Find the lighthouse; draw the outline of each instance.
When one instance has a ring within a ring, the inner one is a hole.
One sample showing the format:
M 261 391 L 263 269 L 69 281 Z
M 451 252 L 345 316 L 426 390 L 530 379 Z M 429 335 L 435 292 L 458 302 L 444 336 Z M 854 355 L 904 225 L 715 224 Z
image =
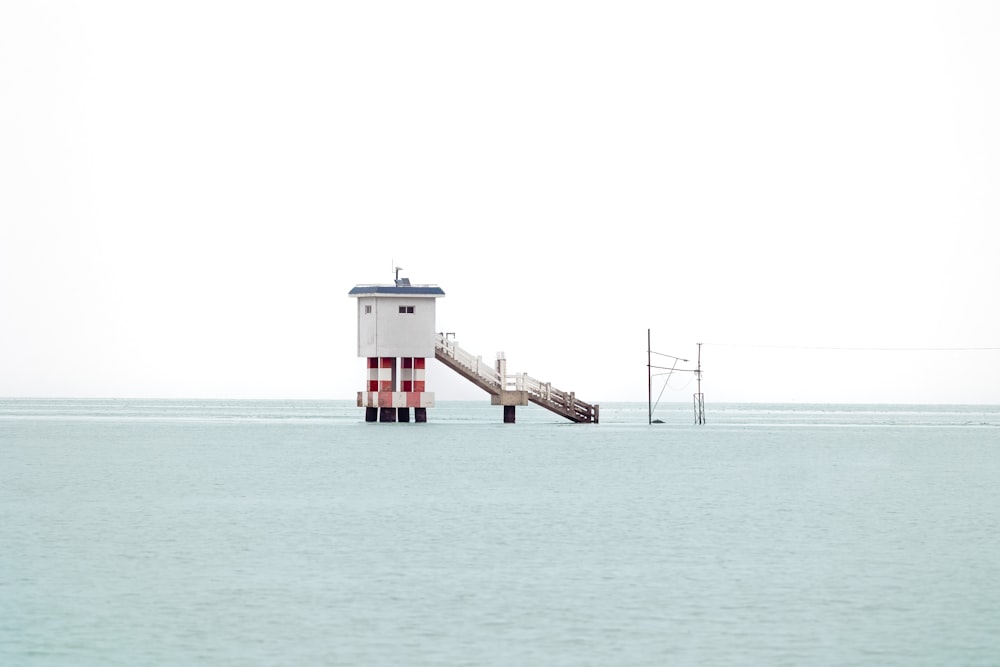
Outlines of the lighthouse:
M 364 407 L 366 422 L 409 422 L 412 407 L 415 422 L 426 422 L 426 408 L 434 406 L 434 393 L 426 391 L 425 378 L 426 359 L 434 357 L 436 344 L 435 313 L 435 300 L 445 294 L 437 285 L 412 285 L 408 278 L 400 278 L 398 267 L 394 284 L 360 284 L 351 289 L 348 295 L 357 298 L 358 338 L 358 356 L 367 359 L 367 390 L 358 392 L 358 407 Z

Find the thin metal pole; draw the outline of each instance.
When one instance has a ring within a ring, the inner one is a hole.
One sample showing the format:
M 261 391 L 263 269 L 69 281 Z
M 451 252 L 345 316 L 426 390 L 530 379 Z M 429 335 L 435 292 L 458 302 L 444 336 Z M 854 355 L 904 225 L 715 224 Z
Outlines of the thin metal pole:
M 699 395 L 702 393 L 701 388 L 701 347 L 702 343 L 697 343 L 698 349 L 697 370 L 698 390 Z
M 648 385 L 648 422 L 651 426 L 652 420 L 652 382 L 651 378 L 652 376 L 651 372 L 652 368 L 651 363 L 651 330 L 647 328 L 647 363 Z
M 700 425 L 705 423 L 704 410 L 704 397 L 701 388 L 702 373 L 701 370 L 701 349 L 702 343 L 697 343 L 698 351 L 696 372 L 697 382 L 697 394 L 695 394 L 695 423 Z

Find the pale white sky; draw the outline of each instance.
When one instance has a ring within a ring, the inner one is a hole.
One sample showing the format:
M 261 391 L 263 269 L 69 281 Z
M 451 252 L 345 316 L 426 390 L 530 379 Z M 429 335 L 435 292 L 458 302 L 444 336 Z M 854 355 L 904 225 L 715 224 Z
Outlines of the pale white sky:
M 1000 351 L 858 351 L 801 349 L 829 347 L 1000 348 L 1000 122 L 1000 5 L 988 1 L 738 2 L 295 2 L 11 0 L 0 5 L 0 396 L 352 398 L 365 382 L 364 362 L 356 357 L 356 302 L 346 294 L 358 282 L 391 282 L 393 260 L 413 282 L 441 285 L 437 326 L 486 359 L 504 349 L 511 366 L 593 402 L 646 401 L 646 328 L 657 351 L 691 358 L 702 341 L 706 401 L 1000 402 Z M 441 400 L 486 397 L 434 361 L 428 387 Z M 691 386 L 680 376 L 662 400 L 690 401 Z

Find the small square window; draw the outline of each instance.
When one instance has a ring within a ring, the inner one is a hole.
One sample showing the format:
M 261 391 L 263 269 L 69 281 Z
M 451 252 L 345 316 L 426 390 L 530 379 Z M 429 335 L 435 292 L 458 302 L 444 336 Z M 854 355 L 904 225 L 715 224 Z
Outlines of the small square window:
M 414 306 L 399 306 L 399 313 L 402 314 L 410 314 L 414 313 Z
M 365 314 L 371 314 L 372 310 L 372 306 L 370 305 L 365 305 L 365 311 L 364 309 Z

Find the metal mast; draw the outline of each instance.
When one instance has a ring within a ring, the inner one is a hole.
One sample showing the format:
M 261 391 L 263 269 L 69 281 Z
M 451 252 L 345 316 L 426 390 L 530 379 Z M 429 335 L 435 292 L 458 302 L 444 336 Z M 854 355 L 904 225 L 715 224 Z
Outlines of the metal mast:
M 702 343 L 697 343 L 698 350 L 696 376 L 697 380 L 697 392 L 694 397 L 695 425 L 705 424 L 704 397 L 701 388 L 702 371 L 701 370 L 701 349 Z
M 647 359 L 648 381 L 648 423 L 652 425 L 652 384 L 651 343 L 651 330 L 647 328 Z

